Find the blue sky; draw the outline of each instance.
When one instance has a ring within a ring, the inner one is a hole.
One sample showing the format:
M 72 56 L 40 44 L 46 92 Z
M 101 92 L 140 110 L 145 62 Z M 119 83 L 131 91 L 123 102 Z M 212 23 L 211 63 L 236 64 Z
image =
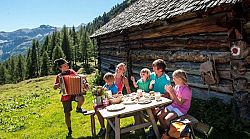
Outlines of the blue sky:
M 87 23 L 92 21 L 96 17 L 103 14 L 104 12 L 108 12 L 111 8 L 117 4 L 121 3 L 125 0 L 0 0 L 0 31 L 5 31 L 7 32 L 16 30 L 22 28 L 34 28 L 38 27 L 43 24 L 52 26 L 61 27 L 64 25 L 69 26 L 67 27 L 77 26 L 82 23 Z

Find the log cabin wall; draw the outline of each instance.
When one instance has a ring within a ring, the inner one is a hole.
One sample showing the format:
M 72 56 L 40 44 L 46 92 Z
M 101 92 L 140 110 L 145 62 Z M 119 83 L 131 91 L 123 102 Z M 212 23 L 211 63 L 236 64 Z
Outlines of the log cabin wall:
M 246 119 L 250 119 L 250 79 L 249 81 L 250 75 L 249 76 L 250 68 L 250 52 L 249 54 L 250 48 L 250 0 L 245 0 L 240 4 L 236 5 L 235 9 L 239 10 L 236 10 L 239 18 L 235 21 L 240 25 L 238 28 L 240 30 L 236 30 L 236 32 L 238 31 L 237 35 L 234 37 L 241 42 L 242 40 L 241 47 L 241 55 L 237 56 L 232 56 L 231 61 L 231 68 L 232 66 L 231 75 L 232 75 L 234 91 L 233 96 L 233 100 L 235 108 L 235 115 L 242 118 Z
M 114 72 L 114 66 L 121 62 L 128 64 L 128 76 L 133 75 L 138 79 L 140 70 L 145 67 L 149 68 L 152 71 L 151 63 L 158 58 L 165 60 L 167 64 L 166 73 L 172 78 L 172 72 L 177 69 L 183 69 L 187 71 L 189 84 L 192 88 L 193 96 L 205 100 L 211 97 L 216 97 L 222 99 L 226 102 L 230 102 L 232 97 L 235 100 L 240 116 L 245 118 L 249 118 L 250 100 L 249 91 L 250 93 L 250 56 L 249 52 L 250 34 L 250 15 L 248 2 L 245 4 L 229 5 L 225 5 L 218 7 L 209 9 L 205 12 L 191 12 L 162 21 L 157 21 L 150 23 L 133 27 L 120 31 L 113 32 L 98 37 L 100 51 L 100 58 L 101 72 L 105 73 L 108 71 Z M 203 83 L 199 70 L 201 63 L 206 62 L 210 58 L 215 60 L 215 66 L 218 72 L 220 79 L 219 84 L 209 86 Z M 230 48 L 234 45 L 240 45 L 241 48 L 240 55 L 232 56 Z M 243 7 L 247 7 L 247 10 L 242 14 Z

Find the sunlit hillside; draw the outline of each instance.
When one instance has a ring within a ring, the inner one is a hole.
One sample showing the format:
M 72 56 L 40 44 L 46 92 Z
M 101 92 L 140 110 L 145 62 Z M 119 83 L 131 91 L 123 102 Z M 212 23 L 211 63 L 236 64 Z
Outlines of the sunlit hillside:
M 59 90 L 55 90 L 52 88 L 55 80 L 55 76 L 47 76 L 49 77 L 44 77 L 27 80 L 21 82 L 17 84 L 8 84 L 0 86 L 0 139 L 27 138 L 42 138 L 40 139 L 49 138 L 65 138 L 67 133 L 67 129 L 64 120 L 64 115 L 62 106 L 60 101 L 60 97 Z M 92 138 L 91 129 L 90 117 L 77 113 L 73 109 L 72 114 L 72 122 L 73 138 Z M 93 110 L 93 105 L 92 100 L 94 99 L 92 95 L 90 90 L 87 94 L 85 103 L 83 107 L 88 110 Z M 92 85 L 92 81 L 94 76 L 94 73 L 88 76 L 89 83 Z M 100 127 L 98 122 L 96 117 L 96 131 L 97 133 Z M 134 120 L 128 120 L 131 122 L 122 122 L 129 125 Z M 73 101 L 73 108 L 76 108 L 76 103 Z
M 52 86 L 56 76 L 48 76 L 24 81 L 17 84 L 10 84 L 4 85 L 0 87 L 0 112 L 0 130 L 1 138 L 64 138 L 67 132 L 67 129 L 65 124 L 62 106 L 60 101 L 60 97 L 59 90 L 53 90 Z M 77 137 L 84 137 L 91 136 L 90 124 L 89 117 L 77 113 L 73 111 L 72 114 L 72 121 L 73 135 Z M 88 94 L 84 107 L 87 109 L 92 109 L 92 104 L 90 103 L 92 99 L 91 94 Z M 74 108 L 76 106 L 74 102 L 73 104 Z

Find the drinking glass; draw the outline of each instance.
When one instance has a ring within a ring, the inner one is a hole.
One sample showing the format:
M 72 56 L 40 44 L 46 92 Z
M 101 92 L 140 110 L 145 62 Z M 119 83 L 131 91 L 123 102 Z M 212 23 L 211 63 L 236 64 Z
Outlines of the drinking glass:
M 155 100 L 158 101 L 161 99 L 161 95 L 160 92 L 155 92 Z

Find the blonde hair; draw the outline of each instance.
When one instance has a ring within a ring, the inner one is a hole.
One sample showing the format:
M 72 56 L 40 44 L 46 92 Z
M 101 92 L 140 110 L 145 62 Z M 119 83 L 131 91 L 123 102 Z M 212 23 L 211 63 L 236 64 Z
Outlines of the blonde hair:
M 123 67 L 125 72 L 126 70 L 126 64 L 122 63 L 119 63 L 116 67 L 117 70 L 119 67 Z
M 114 74 L 113 74 L 109 72 L 108 72 L 103 76 L 103 80 L 114 81 L 115 79 Z
M 150 73 L 151 73 L 149 69 L 147 68 L 143 68 L 140 72 L 140 76 L 142 73 L 146 73 L 148 75 L 147 79 L 151 78 L 150 77 Z
M 185 84 L 187 83 L 187 75 L 185 71 L 181 69 L 177 69 L 179 70 L 175 70 L 172 75 L 174 77 L 182 79 Z

